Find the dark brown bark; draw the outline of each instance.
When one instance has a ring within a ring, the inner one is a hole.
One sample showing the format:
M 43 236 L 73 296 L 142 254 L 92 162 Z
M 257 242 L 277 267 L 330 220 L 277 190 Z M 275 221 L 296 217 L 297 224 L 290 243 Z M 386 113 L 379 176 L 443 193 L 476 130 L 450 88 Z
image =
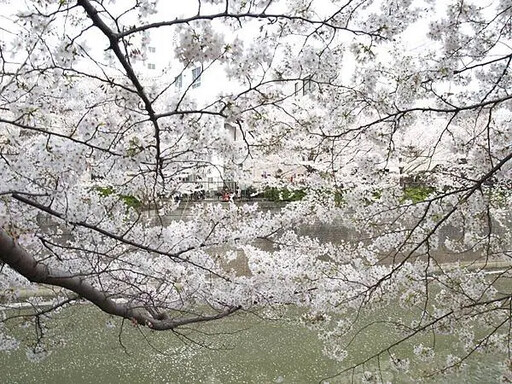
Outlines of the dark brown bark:
M 4 230 L 0 228 L 0 260 L 14 270 L 32 282 L 46 284 L 65 288 L 75 293 L 80 297 L 89 301 L 106 313 L 127 319 L 155 330 L 169 330 L 183 325 L 214 320 L 225 317 L 240 309 L 240 306 L 228 307 L 223 311 L 212 315 L 186 318 L 171 318 L 167 314 L 156 311 L 154 316 L 141 306 L 116 301 L 111 298 L 109 294 L 91 285 L 84 277 L 75 275 L 68 272 L 50 267 L 38 261 L 24 249 Z

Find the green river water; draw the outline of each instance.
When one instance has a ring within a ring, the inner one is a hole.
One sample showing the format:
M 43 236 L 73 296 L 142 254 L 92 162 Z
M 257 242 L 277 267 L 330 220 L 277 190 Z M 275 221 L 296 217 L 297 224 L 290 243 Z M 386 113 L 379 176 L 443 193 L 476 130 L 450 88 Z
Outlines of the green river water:
M 29 362 L 26 357 L 26 349 L 23 345 L 15 351 L 8 353 L 0 353 L 0 383 L 49 383 L 56 384 L 95 383 L 299 383 L 361 383 L 361 370 L 352 375 L 346 374 L 325 381 L 321 380 L 338 372 L 343 368 L 342 364 L 326 358 L 322 351 L 323 346 L 314 332 L 295 322 L 262 320 L 252 314 L 243 314 L 201 327 L 194 331 L 185 331 L 187 337 L 193 337 L 209 345 L 186 344 L 173 332 L 154 332 L 142 331 L 125 322 L 122 328 L 120 320 L 115 320 L 112 326 L 107 326 L 110 318 L 90 305 L 77 305 L 63 311 L 49 325 L 47 332 L 56 343 L 48 357 L 37 363 Z M 479 353 L 469 363 L 465 370 L 448 376 L 436 377 L 425 382 L 429 383 L 499 383 L 502 357 Z M 390 335 L 377 328 L 369 328 L 369 332 L 358 341 L 350 353 L 346 363 L 356 360 L 379 346 Z M 417 383 L 421 376 L 421 364 L 413 369 L 412 377 L 401 376 L 384 361 L 381 366 L 384 382 L 401 383 Z M 34 337 L 32 329 L 18 327 L 19 337 Z M 438 346 L 443 349 L 450 349 L 450 339 L 438 337 Z M 403 348 L 406 354 L 409 346 L 404 344 Z

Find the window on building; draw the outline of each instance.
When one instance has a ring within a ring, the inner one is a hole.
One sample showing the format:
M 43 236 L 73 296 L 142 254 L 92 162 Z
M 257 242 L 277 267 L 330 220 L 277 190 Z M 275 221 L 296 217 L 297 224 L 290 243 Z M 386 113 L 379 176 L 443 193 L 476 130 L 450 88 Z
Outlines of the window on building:
M 201 78 L 202 68 L 200 67 L 196 67 L 192 69 L 192 88 L 196 88 L 200 86 L 201 84 Z
M 156 67 L 154 63 L 148 63 L 147 66 L 148 69 L 154 70 Z
M 183 80 L 182 74 L 181 74 L 175 77 L 175 86 L 177 89 L 181 89 L 182 88 Z
M 151 46 L 150 47 L 149 45 L 148 50 L 150 53 L 154 53 L 156 52 L 156 48 Z

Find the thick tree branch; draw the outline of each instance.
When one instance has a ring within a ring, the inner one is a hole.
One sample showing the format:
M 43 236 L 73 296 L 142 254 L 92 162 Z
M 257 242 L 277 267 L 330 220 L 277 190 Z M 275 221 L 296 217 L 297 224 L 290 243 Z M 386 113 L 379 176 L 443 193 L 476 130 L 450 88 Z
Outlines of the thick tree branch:
M 170 318 L 168 314 L 155 311 L 153 315 L 141 306 L 131 303 L 125 303 L 113 300 L 110 294 L 95 287 L 81 277 L 68 272 L 52 268 L 38 261 L 24 249 L 10 236 L 4 230 L 0 228 L 0 260 L 31 282 L 56 286 L 68 289 L 97 306 L 104 312 L 127 319 L 155 330 L 169 330 L 184 325 L 220 319 L 227 316 L 240 309 L 240 306 L 231 306 L 216 314 L 204 316 L 198 316 L 187 318 Z
M 225 280 L 229 280 L 227 278 L 194 262 L 181 257 L 181 255 L 196 248 L 197 247 L 189 247 L 180 251 L 172 253 L 168 252 L 164 252 L 152 247 L 144 245 L 128 239 L 123 235 L 119 235 L 108 231 L 86 222 L 70 221 L 66 220 L 65 215 L 41 204 L 35 201 L 29 199 L 16 192 L 11 194 L 13 198 L 25 204 L 29 205 L 53 216 L 69 222 L 70 224 L 86 228 L 107 237 L 118 241 L 124 244 L 132 246 L 136 248 L 147 252 L 169 257 L 170 259 L 178 261 L 185 262 Z M 206 246 L 204 243 L 199 246 Z
M 99 28 L 104 35 L 108 38 L 111 48 L 124 69 L 128 78 L 136 88 L 138 95 L 144 104 L 144 108 L 148 114 L 149 118 L 152 123 L 154 129 L 154 133 L 156 153 L 156 174 L 161 176 L 164 179 L 161 168 L 161 156 L 160 133 L 160 128 L 153 106 L 142 85 L 126 57 L 121 50 L 119 43 L 121 37 L 105 24 L 90 1 L 86 0 L 78 0 L 77 4 L 83 7 L 88 16 L 92 21 L 95 26 Z

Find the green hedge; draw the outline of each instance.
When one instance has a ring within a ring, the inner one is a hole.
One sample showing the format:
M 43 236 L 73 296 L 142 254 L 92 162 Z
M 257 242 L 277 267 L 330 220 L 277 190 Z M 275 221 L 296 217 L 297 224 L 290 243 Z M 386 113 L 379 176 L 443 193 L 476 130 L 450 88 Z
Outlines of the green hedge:
M 290 190 L 286 188 L 268 187 L 263 191 L 262 197 L 270 201 L 298 201 L 303 199 L 306 194 L 304 190 L 300 189 L 294 190 Z
M 426 200 L 428 196 L 434 192 L 435 188 L 427 186 L 407 186 L 404 190 L 404 194 L 402 199 L 403 201 L 408 200 L 412 201 L 414 203 L 418 203 Z
M 142 205 L 141 201 L 134 196 L 131 195 L 117 194 L 116 193 L 113 187 L 109 186 L 105 187 L 98 186 L 94 188 L 99 194 L 100 196 L 105 197 L 113 195 L 117 195 L 121 201 L 129 208 L 140 209 Z

